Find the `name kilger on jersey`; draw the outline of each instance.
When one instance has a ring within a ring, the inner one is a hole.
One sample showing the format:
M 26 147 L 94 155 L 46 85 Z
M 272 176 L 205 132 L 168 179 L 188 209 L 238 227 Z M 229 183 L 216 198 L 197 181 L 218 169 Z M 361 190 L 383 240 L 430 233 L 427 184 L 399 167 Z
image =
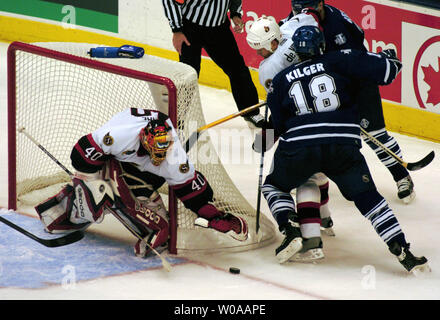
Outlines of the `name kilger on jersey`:
M 293 70 L 287 74 L 285 75 L 287 80 L 290 82 L 297 79 L 305 76 L 309 76 L 318 72 L 326 72 L 322 63 L 318 63 L 302 68 L 303 69 L 299 68 Z M 268 92 L 272 92 L 273 91 L 272 84 L 272 79 L 267 79 L 265 83 L 266 88 L 268 88 Z
M 307 66 L 301 69 L 302 68 L 297 68 L 291 71 L 285 75 L 286 79 L 290 82 L 299 78 L 312 75 L 313 74 L 320 72 L 326 72 L 322 63 L 316 63 L 318 64 L 313 64 L 309 66 Z

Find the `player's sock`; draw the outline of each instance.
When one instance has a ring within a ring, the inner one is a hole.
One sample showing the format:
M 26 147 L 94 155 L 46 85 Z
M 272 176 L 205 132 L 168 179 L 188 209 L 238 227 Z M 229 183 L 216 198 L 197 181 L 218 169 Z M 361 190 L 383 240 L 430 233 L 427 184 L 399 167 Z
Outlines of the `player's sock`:
M 320 191 L 321 195 L 320 211 L 321 223 L 321 229 L 323 233 L 329 236 L 335 236 L 335 233 L 333 227 L 333 221 L 331 217 L 331 212 L 329 208 L 329 203 L 328 205 L 329 199 L 328 191 L 329 189 L 329 182 L 327 181 L 328 182 L 324 184 L 319 186 Z
M 269 184 L 262 185 L 262 191 L 263 195 L 267 201 L 270 210 L 279 227 L 280 226 L 285 225 L 289 219 L 289 215 L 292 215 L 292 213 L 295 213 L 295 203 L 290 193 L 283 192 L 277 188 Z
M 396 217 L 386 201 L 375 189 L 371 191 L 368 191 L 356 196 L 353 200 L 356 206 L 365 218 L 369 220 L 377 233 L 386 244 L 388 245 L 393 242 L 397 242 L 402 246 L 406 246 L 405 236 Z

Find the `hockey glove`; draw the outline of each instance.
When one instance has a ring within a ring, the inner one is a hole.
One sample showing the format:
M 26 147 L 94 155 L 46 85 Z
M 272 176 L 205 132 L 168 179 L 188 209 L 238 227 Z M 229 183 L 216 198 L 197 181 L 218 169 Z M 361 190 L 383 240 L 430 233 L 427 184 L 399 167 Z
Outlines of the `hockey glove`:
M 386 58 L 390 64 L 390 74 L 389 79 L 394 80 L 402 69 L 402 63 L 398 58 L 395 50 L 393 49 L 386 49 L 388 50 L 384 50 L 378 54 Z
M 380 54 L 384 56 L 389 59 L 393 59 L 398 60 L 397 54 L 395 50 L 393 49 L 386 49 L 379 53 Z
M 220 232 L 228 235 L 234 239 L 240 241 L 245 241 L 248 236 L 248 227 L 246 222 L 243 218 L 219 211 L 216 207 L 211 204 L 208 204 L 200 209 L 198 213 L 199 217 L 195 219 L 194 224 L 201 227 L 207 228 L 211 228 Z
M 139 58 L 143 57 L 144 53 L 144 49 L 140 47 L 132 46 L 128 45 L 124 45 L 120 47 L 103 47 L 91 48 L 88 53 L 91 57 L 102 58 L 117 58 L 121 57 L 132 58 Z
M 255 134 L 255 139 L 252 145 L 252 148 L 255 152 L 260 153 L 265 152 L 271 149 L 277 141 L 279 137 L 275 133 L 274 129 L 264 129 Z

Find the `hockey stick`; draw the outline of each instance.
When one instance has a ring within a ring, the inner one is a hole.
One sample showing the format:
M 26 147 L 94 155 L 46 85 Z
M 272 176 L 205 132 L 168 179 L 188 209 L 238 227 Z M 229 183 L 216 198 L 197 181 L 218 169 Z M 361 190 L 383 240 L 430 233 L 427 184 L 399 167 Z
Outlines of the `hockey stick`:
M 30 140 L 39 148 L 48 156 L 58 165 L 70 176 L 72 177 L 73 175 L 73 173 L 72 173 L 61 163 L 37 141 L 27 132 L 26 132 L 24 127 L 20 127 L 18 130 L 18 132 L 22 133 Z
M 45 148 L 27 132 L 26 132 L 24 127 L 20 127 L 18 130 L 19 132 L 24 134 L 58 165 L 72 178 L 75 175 L 69 170 L 61 163 Z M 105 208 L 113 214 L 126 228 L 138 238 L 143 241 L 142 237 L 135 232 L 131 227 L 110 208 L 106 206 Z M 168 271 L 172 270 L 168 262 L 153 248 L 145 241 L 144 241 L 151 250 L 157 255 L 158 255 L 161 260 L 164 268 Z M 68 239 L 73 238 L 71 233 L 62 238 L 66 238 L 72 236 Z M 84 236 L 82 233 L 82 237 L 76 241 L 80 240 Z M 75 231 L 78 232 L 83 232 L 79 231 Z M 31 235 L 25 234 L 29 236 Z M 16 229 L 19 231 L 21 230 Z M 55 240 L 57 239 L 52 239 Z
M 58 247 L 67 245 L 71 244 L 80 240 L 84 237 L 84 233 L 81 231 L 75 231 L 66 235 L 62 237 L 51 239 L 46 239 L 40 238 L 30 232 L 25 230 L 6 219 L 0 216 L 0 221 L 19 232 L 41 244 L 47 247 Z
M 52 239 L 46 239 L 40 238 L 30 232 L 25 230 L 17 225 L 2 217 L 0 217 L 0 221 L 19 232 L 32 239 L 47 247 L 57 247 L 71 244 L 80 240 L 84 237 L 84 233 L 79 230 L 68 234 L 64 236 Z M 18 131 L 25 134 L 29 138 L 41 148 L 41 146 L 28 135 L 24 130 L 24 128 L 19 128 Z M 50 154 L 43 148 L 42 150 L 52 158 L 54 157 Z M 63 166 L 60 163 L 58 164 Z
M 406 162 L 385 146 L 379 141 L 371 135 L 364 129 L 360 127 L 362 134 L 363 134 L 370 140 L 379 147 L 383 149 L 384 153 L 385 152 L 392 157 L 404 167 L 410 171 L 415 171 L 423 168 L 429 164 L 431 163 L 435 156 L 435 155 L 434 151 L 432 151 L 422 159 L 418 161 L 410 163 Z
M 242 115 L 249 113 L 249 112 L 257 109 L 267 104 L 267 102 L 263 102 L 258 104 L 257 104 L 244 109 L 235 113 L 229 115 L 210 123 L 203 126 L 199 128 L 194 132 L 192 133 L 185 143 L 185 151 L 188 152 L 198 140 L 201 134 L 204 131 L 215 126 Z
M 260 168 L 258 185 L 257 198 L 256 219 L 256 229 L 257 239 L 259 243 L 263 235 L 258 233 L 260 228 L 260 217 L 261 197 L 262 179 L 263 175 L 264 159 L 265 152 L 265 148 L 266 147 L 262 148 L 260 163 Z M 268 113 L 268 107 L 266 104 L 265 110 L 265 114 L 264 118 L 265 122 L 267 121 Z M 266 138 L 262 136 L 262 140 Z

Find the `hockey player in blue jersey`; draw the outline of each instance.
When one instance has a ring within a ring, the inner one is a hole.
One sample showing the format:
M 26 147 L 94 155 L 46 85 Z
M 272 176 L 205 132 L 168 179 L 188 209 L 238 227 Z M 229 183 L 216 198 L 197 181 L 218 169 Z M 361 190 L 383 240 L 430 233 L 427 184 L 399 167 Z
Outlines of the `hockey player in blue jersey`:
M 262 191 L 270 207 L 275 207 L 273 202 L 282 199 L 284 206 L 288 198 L 294 208 L 294 201 L 289 192 L 302 184 L 312 175 L 317 172 L 322 172 L 337 185 L 346 200 L 352 201 L 365 218 L 371 222 L 375 230 L 406 270 L 414 273 L 430 270 L 425 257 L 416 257 L 409 251 L 409 247 L 399 223 L 384 198 L 378 193 L 366 162 L 360 151 L 361 144 L 359 120 L 356 96 L 359 80 L 368 80 L 380 85 L 389 85 L 400 72 L 402 66 L 392 50 L 385 51 L 378 54 L 348 49 L 324 53 L 325 47 L 324 35 L 317 26 L 303 26 L 296 31 L 293 37 L 293 46 L 301 61 L 285 69 L 276 75 L 272 83 L 272 89 L 268 94 L 267 101 L 271 112 L 274 129 L 280 137 L 273 161 L 273 171 L 266 177 Z M 307 213 L 302 213 L 299 219 L 314 219 Z
M 291 0 L 292 11 L 288 17 L 279 23 L 287 21 L 299 13 L 308 13 L 312 15 L 317 19 L 324 34 L 327 52 L 345 49 L 354 49 L 366 52 L 367 51 L 364 45 L 364 31 L 352 21 L 346 13 L 332 6 L 325 4 L 324 0 Z M 381 98 L 378 86 L 374 83 L 368 80 L 362 80 L 361 84 L 356 96 L 359 105 L 360 123 L 362 127 L 374 137 L 400 157 L 402 152 L 395 138 L 389 135 L 385 127 Z M 378 147 L 365 136 L 364 141 L 373 149 L 380 160 L 388 169 L 392 175 L 397 185 L 398 191 L 398 198 L 408 205 L 415 197 L 414 184 L 408 171 L 395 160 Z

